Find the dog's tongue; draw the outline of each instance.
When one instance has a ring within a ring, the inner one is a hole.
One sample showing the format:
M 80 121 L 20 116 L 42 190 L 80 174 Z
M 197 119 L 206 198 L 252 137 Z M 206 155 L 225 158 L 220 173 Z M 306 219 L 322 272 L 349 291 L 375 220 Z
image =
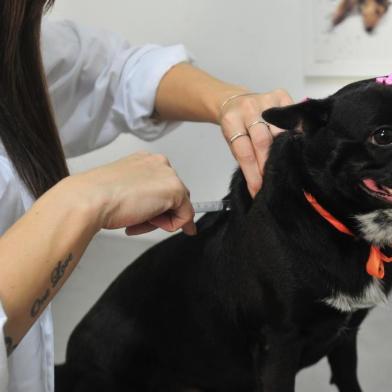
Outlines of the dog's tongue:
M 384 192 L 377 184 L 373 179 L 364 179 L 363 182 L 366 187 L 372 191 L 377 192 Z
M 372 179 L 364 179 L 363 182 L 364 185 L 370 190 L 379 194 L 381 194 L 389 200 L 392 200 L 392 189 L 382 185 L 380 186 Z

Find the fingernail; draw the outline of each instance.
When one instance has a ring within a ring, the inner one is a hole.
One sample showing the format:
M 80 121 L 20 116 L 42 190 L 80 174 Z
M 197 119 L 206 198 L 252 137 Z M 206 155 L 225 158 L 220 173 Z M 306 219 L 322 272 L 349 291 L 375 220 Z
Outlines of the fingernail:
M 195 224 L 191 226 L 193 227 L 188 228 L 188 230 L 186 232 L 184 231 L 185 234 L 189 236 L 196 236 L 198 234 L 196 225 Z

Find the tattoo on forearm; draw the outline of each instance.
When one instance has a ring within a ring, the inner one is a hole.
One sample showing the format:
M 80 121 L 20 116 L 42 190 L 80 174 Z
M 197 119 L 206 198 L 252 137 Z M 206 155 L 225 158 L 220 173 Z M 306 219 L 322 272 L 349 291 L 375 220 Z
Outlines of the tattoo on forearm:
M 39 313 L 42 308 L 45 304 L 50 295 L 50 289 L 47 289 L 43 296 L 35 301 L 30 311 L 31 317 L 35 318 Z
M 52 271 L 51 278 L 52 288 L 56 287 L 58 283 L 64 275 L 66 270 L 70 263 L 73 259 L 73 256 L 71 252 L 64 261 L 59 261 L 56 267 L 53 272 Z
M 12 354 L 12 352 L 16 349 L 17 345 L 15 344 L 14 346 L 13 341 L 13 339 L 11 337 L 7 336 L 5 337 L 5 341 L 7 353 L 8 356 Z
M 51 275 L 51 284 L 53 289 L 55 288 L 64 275 L 67 268 L 73 259 L 73 255 L 71 252 L 64 261 L 59 261 L 56 266 Z M 35 300 L 31 309 L 30 313 L 31 317 L 35 318 L 38 315 L 50 296 L 51 292 L 51 288 L 48 288 L 43 295 L 43 296 Z

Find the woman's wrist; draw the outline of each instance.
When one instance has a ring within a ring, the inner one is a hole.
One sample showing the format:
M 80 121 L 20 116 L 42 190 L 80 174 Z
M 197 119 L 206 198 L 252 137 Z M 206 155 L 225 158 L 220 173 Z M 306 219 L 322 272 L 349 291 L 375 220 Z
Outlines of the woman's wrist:
M 102 227 L 102 223 L 103 219 L 102 214 L 105 205 L 103 197 L 94 189 L 93 185 L 82 179 L 81 174 L 77 174 L 65 178 L 60 181 L 38 200 L 36 203 L 41 203 L 54 201 L 59 204 L 59 206 L 70 213 L 75 214 L 81 217 L 78 223 L 82 222 L 86 225 L 85 229 L 95 235 Z
M 223 82 L 211 76 L 205 72 L 189 64 L 181 63 L 172 68 L 163 78 L 160 83 L 156 96 L 155 107 L 160 119 L 165 120 L 195 121 L 198 122 L 210 122 L 220 125 L 221 109 L 222 103 L 229 97 L 233 95 L 249 92 L 247 88 Z
M 221 126 L 221 121 L 224 109 L 236 98 L 233 97 L 239 97 L 245 94 L 250 93 L 250 90 L 242 86 L 227 85 L 222 82 L 221 81 L 222 85 L 218 88 L 217 86 L 215 93 L 210 93 L 206 98 L 207 102 L 209 99 L 210 101 L 211 112 L 213 113 L 213 123 Z

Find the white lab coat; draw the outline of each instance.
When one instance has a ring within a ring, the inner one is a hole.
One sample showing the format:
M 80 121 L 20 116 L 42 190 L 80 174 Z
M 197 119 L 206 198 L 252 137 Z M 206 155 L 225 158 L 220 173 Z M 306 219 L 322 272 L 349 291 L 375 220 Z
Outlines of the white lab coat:
M 64 150 L 67 157 L 83 154 L 113 141 L 122 132 L 130 132 L 145 140 L 153 140 L 165 134 L 177 124 L 171 123 L 157 123 L 150 119 L 157 87 L 164 74 L 175 64 L 190 60 L 183 46 L 160 47 L 155 45 L 132 47 L 122 38 L 116 34 L 84 28 L 68 21 L 52 23 L 46 20 L 43 26 L 43 44 L 44 60 L 50 92 Z M 53 392 L 54 388 L 53 372 L 54 366 L 53 333 L 51 314 L 49 307 L 30 330 L 7 361 L 3 330 L 7 318 L 0 300 L 0 392 Z M 30 208 L 34 200 L 18 177 L 0 141 L 0 235 Z

